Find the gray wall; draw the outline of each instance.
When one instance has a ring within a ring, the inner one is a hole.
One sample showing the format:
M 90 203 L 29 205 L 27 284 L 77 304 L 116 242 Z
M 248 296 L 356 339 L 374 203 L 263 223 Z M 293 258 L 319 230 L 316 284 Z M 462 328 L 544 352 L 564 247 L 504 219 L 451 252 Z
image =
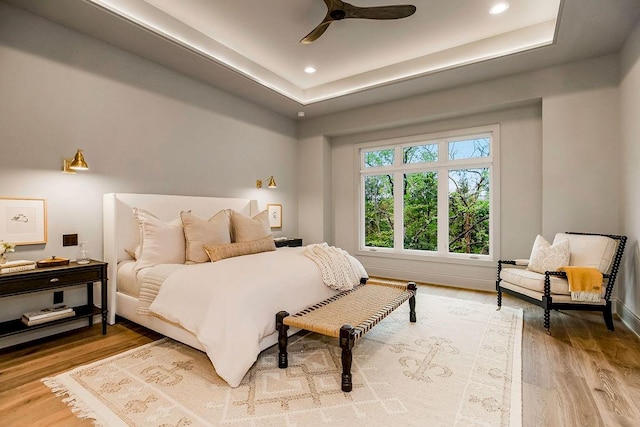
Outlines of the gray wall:
M 62 233 L 78 233 L 80 240 L 87 240 L 93 256 L 100 259 L 102 255 L 102 194 L 109 192 L 129 192 L 255 198 L 263 208 L 266 203 L 283 203 L 283 230 L 276 230 L 276 235 L 296 236 L 298 211 L 296 176 L 297 143 L 295 122 L 257 106 L 111 46 L 66 29 L 29 13 L 0 2 L 0 197 L 46 198 L 48 210 L 48 241 L 46 245 L 22 246 L 9 259 L 42 259 L 54 255 L 74 259 L 77 248 L 62 248 Z M 14 305 L 3 299 L 0 320 L 17 317 L 24 311 L 51 305 L 50 294 L 41 297 L 13 298 Z M 73 156 L 77 148 L 82 148 L 91 170 L 70 176 L 60 173 L 63 158 Z M 278 189 L 255 189 L 255 180 L 275 175 Z M 82 296 L 70 292 L 65 301 L 72 303 Z
M 621 177 L 620 186 L 622 197 L 622 216 L 623 232 L 629 237 L 619 291 L 619 295 L 623 305 L 623 309 L 620 313 L 628 324 L 634 325 L 636 332 L 640 335 L 640 251 L 639 247 L 640 233 L 640 169 L 638 165 L 640 157 L 640 24 L 638 24 L 622 50 L 621 59 L 621 82 L 620 86 L 621 112 Z

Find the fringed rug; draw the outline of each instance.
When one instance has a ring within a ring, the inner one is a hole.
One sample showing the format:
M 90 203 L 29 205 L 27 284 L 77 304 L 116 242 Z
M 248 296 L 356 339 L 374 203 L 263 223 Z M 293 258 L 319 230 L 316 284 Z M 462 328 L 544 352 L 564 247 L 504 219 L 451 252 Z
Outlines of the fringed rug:
M 353 350 L 353 392 L 343 393 L 340 389 L 341 358 L 337 340 L 311 333 L 292 337 L 289 346 L 289 369 L 277 369 L 277 345 L 264 351 L 238 388 L 233 389 L 218 377 L 205 354 L 169 339 L 164 339 L 42 381 L 64 399 L 78 416 L 95 419 L 99 426 L 315 426 L 521 426 L 521 366 L 522 310 L 504 307 L 496 312 L 496 306 L 455 299 L 426 295 L 419 290 L 416 308 L 418 323 L 408 323 L 408 304 L 403 305 L 359 340 Z

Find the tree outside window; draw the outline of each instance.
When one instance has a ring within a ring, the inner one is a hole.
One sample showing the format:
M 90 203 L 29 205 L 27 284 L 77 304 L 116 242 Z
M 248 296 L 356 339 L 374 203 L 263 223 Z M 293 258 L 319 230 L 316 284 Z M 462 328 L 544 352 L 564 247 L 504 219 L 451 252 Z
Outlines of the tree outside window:
M 491 184 L 492 168 L 492 132 L 485 132 L 473 137 L 453 137 L 423 142 L 399 143 L 380 148 L 361 150 L 362 169 L 363 225 L 364 234 L 362 242 L 364 248 L 385 248 L 395 252 L 424 251 L 440 255 L 463 254 L 489 256 L 491 245 L 491 191 L 495 191 Z M 439 243 L 438 236 L 447 236 L 447 241 Z

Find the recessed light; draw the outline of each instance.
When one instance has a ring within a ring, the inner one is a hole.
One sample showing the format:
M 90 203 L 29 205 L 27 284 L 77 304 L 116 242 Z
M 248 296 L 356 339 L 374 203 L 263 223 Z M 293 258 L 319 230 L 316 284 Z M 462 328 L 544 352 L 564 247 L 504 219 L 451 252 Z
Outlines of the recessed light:
M 305 117 L 305 112 L 301 111 L 300 110 L 297 114 L 297 116 L 303 118 L 301 117 Z
M 505 12 L 510 6 L 508 2 L 501 2 L 496 4 L 490 9 L 489 13 L 492 15 L 497 15 Z
M 315 68 L 311 66 L 306 66 L 308 67 L 305 67 L 304 71 L 309 74 L 312 74 L 316 72 L 316 70 Z

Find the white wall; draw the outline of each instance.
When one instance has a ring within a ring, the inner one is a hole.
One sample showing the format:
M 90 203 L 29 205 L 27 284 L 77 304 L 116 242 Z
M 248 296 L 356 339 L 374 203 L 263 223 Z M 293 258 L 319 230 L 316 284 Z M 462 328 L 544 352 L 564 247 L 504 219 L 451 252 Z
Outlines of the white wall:
M 618 164 L 620 152 L 618 87 L 604 87 L 572 93 L 548 96 L 543 99 L 543 140 L 542 203 L 543 215 L 542 234 L 550 240 L 559 231 L 597 232 L 615 234 L 620 232 L 619 209 L 619 169 Z
M 303 239 L 305 244 L 320 243 L 331 240 L 331 176 L 329 172 L 331 165 L 329 139 L 323 136 L 318 137 L 303 139 L 298 142 L 297 174 L 299 207 L 298 226 L 307 230 Z
M 54 255 L 74 259 L 77 247 L 62 247 L 62 233 L 78 233 L 80 240 L 88 240 L 94 259 L 102 256 L 102 194 L 109 192 L 130 192 L 256 198 L 262 208 L 267 203 L 283 203 L 283 228 L 275 234 L 293 236 L 297 234 L 297 198 L 296 175 L 297 143 L 296 122 L 111 46 L 69 30 L 0 1 L 0 197 L 33 197 L 46 199 L 48 210 L 48 243 L 44 245 L 18 247 L 12 259 L 42 259 Z M 41 297 L 19 297 L 0 301 L 0 320 L 17 317 L 24 311 L 51 305 L 49 294 Z M 91 169 L 87 172 L 69 176 L 60 172 L 63 157 L 73 157 L 77 148 L 82 148 Z M 278 189 L 255 189 L 255 180 L 275 175 Z M 78 295 L 64 293 L 72 302 Z
M 503 157 L 501 161 L 501 250 L 497 257 L 504 259 L 528 256 L 535 234 L 540 233 L 551 239 L 558 230 L 620 232 L 617 206 L 620 201 L 617 189 L 619 141 L 618 105 L 619 59 L 617 55 L 602 57 L 455 88 L 325 116 L 300 123 L 299 136 L 305 140 L 321 141 L 321 136 L 330 138 L 332 150 L 333 210 L 333 243 L 353 251 L 357 246 L 356 238 L 357 220 L 354 209 L 357 199 L 354 176 L 357 172 L 353 148 L 354 143 L 431 131 L 461 128 L 484 124 L 501 123 Z M 477 262 L 462 264 L 445 263 L 425 260 L 417 261 L 358 255 L 370 273 L 481 289 L 494 289 L 495 264 Z M 322 224 L 318 221 L 300 222 L 300 236 L 305 237 Z M 566 174 L 553 181 L 543 179 L 544 174 L 554 172 L 559 168 Z M 597 175 L 584 163 L 597 163 Z M 305 199 L 322 198 L 320 194 L 304 194 Z M 311 166 L 301 162 L 300 171 Z M 321 174 L 311 179 L 322 180 Z
M 621 53 L 621 76 L 620 93 L 621 127 L 621 170 L 620 189 L 622 197 L 621 215 L 623 232 L 628 238 L 626 253 L 623 263 L 622 275 L 619 288 L 619 296 L 623 308 L 618 312 L 628 324 L 633 325 L 636 333 L 640 335 L 640 251 L 639 247 L 640 235 L 640 169 L 638 165 L 640 161 L 640 26 L 639 23 L 627 41 Z

